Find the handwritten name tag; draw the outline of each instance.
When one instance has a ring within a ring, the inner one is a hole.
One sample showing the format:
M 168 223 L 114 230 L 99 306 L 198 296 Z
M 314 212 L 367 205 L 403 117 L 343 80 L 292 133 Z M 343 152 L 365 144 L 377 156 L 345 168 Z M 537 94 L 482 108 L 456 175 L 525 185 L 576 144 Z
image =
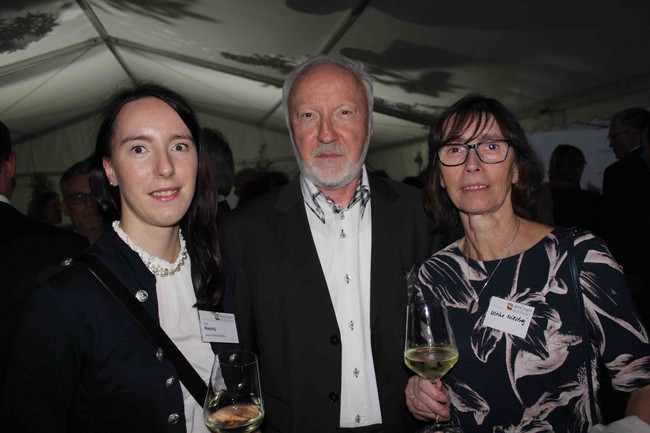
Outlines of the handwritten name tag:
M 492 296 L 490 302 L 490 304 L 488 308 L 482 325 L 489 327 L 523 338 L 526 336 L 534 311 L 534 307 Z
M 215 312 L 199 310 L 200 325 L 202 341 L 205 342 L 228 343 L 239 343 L 234 314 L 229 313 Z

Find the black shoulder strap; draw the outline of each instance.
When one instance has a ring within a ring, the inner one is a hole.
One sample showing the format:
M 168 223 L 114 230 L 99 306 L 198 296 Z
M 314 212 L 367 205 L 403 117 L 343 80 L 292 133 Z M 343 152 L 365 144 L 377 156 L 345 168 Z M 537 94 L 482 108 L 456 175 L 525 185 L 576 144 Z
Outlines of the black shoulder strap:
M 580 282 L 576 261 L 574 249 L 574 243 L 577 232 L 575 228 L 567 230 L 566 236 L 567 256 L 572 283 L 574 296 L 579 310 L 582 323 L 582 346 L 586 371 L 590 404 L 590 408 L 592 416 L 592 423 L 595 424 L 598 418 L 595 402 L 595 396 L 592 379 L 591 358 L 592 360 L 592 347 L 589 339 L 588 322 L 584 305 L 583 295 Z
M 207 391 L 207 387 L 203 380 L 168 336 L 146 311 L 118 278 L 97 258 L 88 254 L 82 254 L 74 260 L 86 266 L 91 272 L 124 309 L 148 339 L 155 345 L 163 350 L 163 354 L 172 362 L 182 383 L 198 403 L 203 406 Z

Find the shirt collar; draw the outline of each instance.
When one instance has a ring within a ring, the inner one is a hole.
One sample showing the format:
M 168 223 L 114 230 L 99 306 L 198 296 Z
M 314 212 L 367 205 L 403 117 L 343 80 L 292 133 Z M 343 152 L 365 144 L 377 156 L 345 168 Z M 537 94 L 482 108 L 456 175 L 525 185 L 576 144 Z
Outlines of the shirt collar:
M 8 204 L 11 205 L 11 204 L 8 198 L 5 196 L 1 194 L 0 195 L 0 202 L 3 202 Z
M 363 218 L 366 206 L 370 198 L 370 188 L 367 179 L 367 174 L 365 165 L 363 165 L 358 183 L 352 198 L 345 209 L 341 209 L 329 196 L 320 190 L 309 180 L 301 174 L 301 189 L 305 203 L 320 220 L 324 224 L 326 223 L 325 218 L 325 214 L 319 202 L 327 204 L 335 215 L 351 208 L 358 203 L 360 203 L 360 217 Z

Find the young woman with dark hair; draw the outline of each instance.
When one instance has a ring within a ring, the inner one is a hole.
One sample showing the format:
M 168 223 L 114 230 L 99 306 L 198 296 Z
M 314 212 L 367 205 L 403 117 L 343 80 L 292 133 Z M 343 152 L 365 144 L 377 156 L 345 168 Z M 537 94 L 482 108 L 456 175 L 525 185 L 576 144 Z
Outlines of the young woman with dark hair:
M 113 151 L 112 141 L 117 117 L 123 107 L 133 101 L 149 97 L 160 99 L 173 109 L 190 131 L 198 154 L 198 167 L 196 179 L 195 193 L 188 210 L 180 222 L 180 226 L 187 237 L 187 247 L 192 259 L 192 278 L 199 308 L 213 308 L 219 304 L 222 288 L 222 261 L 216 226 L 210 222 L 216 219 L 217 196 L 215 188 L 217 174 L 212 170 L 208 159 L 202 157 L 204 151 L 199 144 L 200 127 L 192 109 L 181 96 L 163 87 L 152 84 L 146 84 L 116 95 L 108 104 L 98 134 L 93 160 L 93 169 L 90 176 L 91 187 L 104 214 L 108 216 L 108 221 L 119 219 L 122 213 L 119 185 L 111 185 L 104 168 L 104 162 L 111 159 Z
M 207 381 L 215 352 L 237 342 L 234 324 L 221 333 L 235 335 L 228 338 L 210 338 L 201 333 L 207 322 L 216 327 L 215 312 L 228 315 L 235 312 L 230 279 L 225 278 L 215 223 L 216 203 L 213 174 L 205 164 L 199 139 L 199 127 L 193 111 L 180 95 L 160 86 L 147 84 L 116 94 L 109 103 L 98 134 L 91 176 L 91 186 L 104 213 L 112 217 L 113 224 L 88 251 L 116 275 L 167 334 L 202 378 Z M 46 277 L 27 310 L 7 385 L 2 417 L 11 431 L 110 431 L 133 432 L 151 431 L 208 432 L 202 420 L 202 405 L 195 401 L 179 380 L 178 372 L 162 350 L 147 340 L 125 311 L 86 268 L 74 263 L 54 270 Z

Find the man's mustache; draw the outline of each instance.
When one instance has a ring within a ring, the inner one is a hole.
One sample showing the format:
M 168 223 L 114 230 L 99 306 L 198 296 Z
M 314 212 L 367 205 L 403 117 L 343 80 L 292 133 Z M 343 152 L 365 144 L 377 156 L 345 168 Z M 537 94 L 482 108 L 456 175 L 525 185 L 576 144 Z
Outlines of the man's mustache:
M 347 155 L 347 149 L 343 146 L 338 145 L 334 144 L 319 144 L 315 151 L 314 150 L 313 156 L 320 156 L 324 154 L 330 154 Z

